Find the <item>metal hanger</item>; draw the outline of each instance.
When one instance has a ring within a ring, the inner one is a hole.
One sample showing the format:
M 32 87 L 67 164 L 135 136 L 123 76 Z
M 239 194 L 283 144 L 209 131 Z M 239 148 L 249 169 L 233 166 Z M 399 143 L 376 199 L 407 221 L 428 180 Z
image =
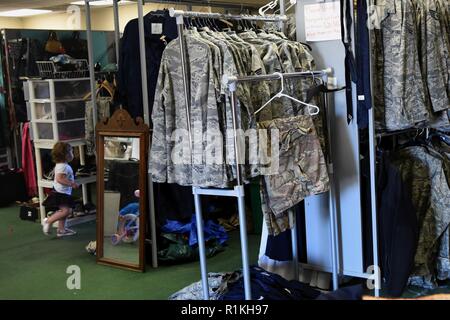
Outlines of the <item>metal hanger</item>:
M 275 99 L 284 97 L 303 105 L 308 107 L 308 111 L 309 115 L 315 115 L 319 114 L 320 110 L 317 106 L 301 101 L 285 93 L 284 92 L 284 77 L 282 73 L 275 72 L 274 74 L 279 76 L 281 80 L 281 89 L 276 95 L 271 98 L 260 108 L 254 113 L 254 115 L 258 114 L 261 111 Z M 314 110 L 312 113 L 312 109 Z
M 260 8 L 259 11 L 258 11 L 261 16 L 265 16 L 265 13 L 268 11 L 273 9 L 277 7 L 278 3 L 278 0 L 274 0 L 265 5 Z

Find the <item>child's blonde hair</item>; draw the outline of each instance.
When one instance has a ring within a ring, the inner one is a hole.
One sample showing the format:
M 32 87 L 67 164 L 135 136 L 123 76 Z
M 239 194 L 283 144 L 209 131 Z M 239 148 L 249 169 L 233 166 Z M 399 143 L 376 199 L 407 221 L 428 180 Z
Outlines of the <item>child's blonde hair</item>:
M 57 142 L 54 146 L 51 153 L 52 157 L 54 163 L 59 163 L 66 162 L 67 160 L 67 156 L 73 147 L 69 144 L 64 142 Z

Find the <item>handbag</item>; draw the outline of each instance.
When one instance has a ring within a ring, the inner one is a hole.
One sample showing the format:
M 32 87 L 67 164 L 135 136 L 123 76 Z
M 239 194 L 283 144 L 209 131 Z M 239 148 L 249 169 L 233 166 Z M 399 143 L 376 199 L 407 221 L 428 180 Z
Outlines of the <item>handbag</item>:
M 20 208 L 20 212 L 19 216 L 21 220 L 31 221 L 35 222 L 39 217 L 39 203 L 35 204 L 25 205 L 22 205 Z
M 65 53 L 64 47 L 63 47 L 62 43 L 58 40 L 56 32 L 52 31 L 50 31 L 48 39 L 45 46 L 45 51 L 49 53 L 56 54 L 60 54 Z

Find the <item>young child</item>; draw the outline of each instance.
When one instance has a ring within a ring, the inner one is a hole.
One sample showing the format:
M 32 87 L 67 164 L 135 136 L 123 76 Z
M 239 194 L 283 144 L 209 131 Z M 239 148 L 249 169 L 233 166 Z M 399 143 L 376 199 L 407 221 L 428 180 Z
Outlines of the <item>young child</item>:
M 54 171 L 54 189 L 43 203 L 44 206 L 48 208 L 53 208 L 57 211 L 52 214 L 49 218 L 44 219 L 43 228 L 44 234 L 49 235 L 51 232 L 51 227 L 54 222 L 58 221 L 57 237 L 70 236 L 76 234 L 76 232 L 65 227 L 66 219 L 70 215 L 75 204 L 72 195 L 72 189 L 76 189 L 80 186 L 74 182 L 74 176 L 72 168 L 68 163 L 74 159 L 72 146 L 67 143 L 59 142 L 54 145 L 52 152 L 52 158 L 56 165 Z

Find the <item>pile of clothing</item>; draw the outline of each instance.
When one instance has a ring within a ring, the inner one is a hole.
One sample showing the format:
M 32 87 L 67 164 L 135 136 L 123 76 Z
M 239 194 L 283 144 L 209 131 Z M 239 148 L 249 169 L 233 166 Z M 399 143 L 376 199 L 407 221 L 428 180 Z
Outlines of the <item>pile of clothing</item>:
M 158 256 L 159 261 L 167 263 L 176 263 L 194 261 L 199 259 L 196 216 L 194 214 L 189 223 L 184 223 L 179 221 L 167 220 L 166 224 L 162 226 L 160 236 Z M 211 220 L 204 221 L 203 229 L 206 249 L 206 256 L 211 257 L 224 250 L 228 237 L 227 233 L 223 227 Z
M 395 151 L 383 153 L 378 187 L 382 262 L 382 268 L 388 293 L 394 296 L 399 296 L 408 282 L 412 285 L 433 289 L 438 286 L 438 280 L 450 280 L 450 137 L 441 133 L 434 133 L 429 140 L 417 140 L 406 144 Z
M 376 73 L 374 79 L 375 114 L 378 128 L 391 131 L 417 127 L 450 128 L 449 114 L 450 100 L 450 13 L 448 0 L 376 0 L 376 7 L 381 8 L 380 25 L 375 27 L 374 34 L 373 53 Z
M 261 268 L 252 266 L 250 270 L 251 279 L 252 299 L 257 300 L 361 300 L 363 293 L 363 287 L 359 285 L 343 288 L 333 292 L 328 293 L 324 293 L 305 284 L 293 280 L 289 281 L 276 274 L 268 272 Z M 208 273 L 208 279 L 210 300 L 245 300 L 243 277 L 242 270 L 229 273 Z M 186 287 L 170 296 L 169 300 L 203 300 L 202 282 L 200 281 Z

